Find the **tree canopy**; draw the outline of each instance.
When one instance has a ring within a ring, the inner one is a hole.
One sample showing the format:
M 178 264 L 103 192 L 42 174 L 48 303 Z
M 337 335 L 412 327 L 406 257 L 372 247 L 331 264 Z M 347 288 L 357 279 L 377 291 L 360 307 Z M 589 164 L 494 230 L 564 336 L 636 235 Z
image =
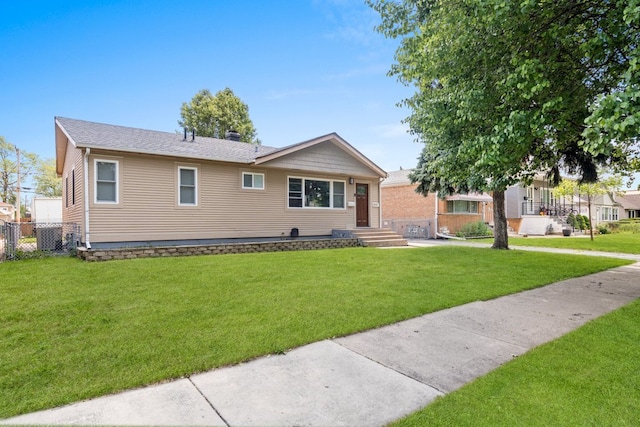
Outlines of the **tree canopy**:
M 18 166 L 18 155 L 17 148 L 12 144 L 6 141 L 4 137 L 0 136 L 0 199 L 7 203 L 14 204 L 16 201 L 16 193 L 18 182 L 18 168 L 20 175 L 21 185 L 23 185 L 34 169 L 38 161 L 37 155 L 24 151 L 20 150 L 20 163 Z
M 534 0 L 511 1 L 503 0 L 367 0 L 381 16 L 383 22 L 377 29 L 387 36 L 402 38 L 390 73 L 405 84 L 415 86 L 416 94 L 402 102 L 412 111 L 407 120 L 411 131 L 424 146 L 412 178 L 421 193 L 437 191 L 442 195 L 473 191 L 492 191 L 494 196 L 495 248 L 508 248 L 503 191 L 517 182 L 529 183 L 537 172 L 546 170 L 557 184 L 561 170 L 579 175 L 583 182 L 598 181 L 597 166 L 606 166 L 617 172 L 630 172 L 638 168 L 638 132 L 640 124 L 640 89 L 638 79 L 638 49 L 640 21 L 640 0 L 578 0 L 574 1 Z
M 56 164 L 54 158 L 47 159 L 38 161 L 35 168 L 35 172 L 33 176 L 33 180 L 35 184 L 35 193 L 40 196 L 47 197 L 58 197 L 62 196 L 62 181 L 58 176 L 56 170 Z
M 227 131 L 234 131 L 239 133 L 241 141 L 245 142 L 258 143 L 256 130 L 249 116 L 249 107 L 237 97 L 228 87 L 214 95 L 207 89 L 200 90 L 189 103 L 184 102 L 180 108 L 181 118 L 178 122 L 181 127 L 195 130 L 196 135 L 224 139 Z

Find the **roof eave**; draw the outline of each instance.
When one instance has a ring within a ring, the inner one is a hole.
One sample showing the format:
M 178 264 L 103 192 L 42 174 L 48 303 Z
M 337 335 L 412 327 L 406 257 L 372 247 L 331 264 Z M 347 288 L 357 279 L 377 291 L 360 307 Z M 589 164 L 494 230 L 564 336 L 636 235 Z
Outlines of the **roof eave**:
M 89 148 L 93 150 L 101 150 L 113 152 L 117 152 L 148 155 L 167 157 L 173 157 L 177 158 L 210 161 L 225 163 L 240 164 L 254 164 L 254 159 L 244 161 L 234 160 L 234 161 L 210 157 L 193 155 L 185 155 L 178 153 L 169 153 L 150 150 L 119 148 L 104 146 L 93 144 L 84 144 L 80 143 L 75 146 L 81 148 Z

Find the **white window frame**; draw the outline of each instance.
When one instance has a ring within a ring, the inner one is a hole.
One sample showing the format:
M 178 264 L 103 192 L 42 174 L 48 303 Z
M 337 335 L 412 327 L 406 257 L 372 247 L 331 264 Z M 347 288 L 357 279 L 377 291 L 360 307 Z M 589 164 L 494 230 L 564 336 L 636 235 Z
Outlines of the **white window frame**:
M 478 215 L 479 202 L 471 200 L 447 200 L 447 214 L 457 214 L 462 215 L 466 214 L 471 215 Z M 456 205 L 456 202 L 465 202 L 467 209 L 463 211 L 455 209 Z M 470 209 L 475 203 L 475 211 L 471 211 Z M 450 202 L 454 210 L 449 210 Z
M 100 204 L 115 205 L 119 204 L 119 190 L 120 186 L 119 165 L 119 161 L 111 159 L 105 159 L 96 158 L 94 161 L 94 204 Z M 115 200 L 98 200 L 98 163 L 110 163 L 115 164 Z
M 603 221 L 615 221 L 619 220 L 619 208 L 617 207 L 603 206 L 601 209 L 601 216 L 600 220 Z
M 71 169 L 71 206 L 75 206 L 76 204 L 76 182 L 75 167 Z
M 68 208 L 69 206 L 69 178 L 68 173 L 65 177 L 64 183 L 65 201 L 65 208 Z
M 347 189 L 346 180 L 335 180 L 323 178 L 306 177 L 298 176 L 288 176 L 286 183 L 287 192 L 286 205 L 288 209 L 321 209 L 342 210 L 346 210 L 346 193 Z M 305 190 L 306 186 L 304 182 L 308 180 L 311 181 L 321 181 L 329 183 L 329 206 L 307 206 L 306 203 L 307 197 Z M 300 207 L 290 205 L 290 192 L 289 187 L 291 179 L 297 179 L 301 180 L 301 186 L 302 206 Z M 343 195 L 343 206 L 339 207 L 334 206 L 334 182 L 339 182 L 343 183 L 344 193 L 340 193 Z
M 198 167 L 182 166 L 177 166 L 177 184 L 178 182 L 177 191 L 177 200 L 178 206 L 182 206 L 191 207 L 198 206 Z M 181 170 L 190 170 L 194 172 L 194 182 L 193 186 L 194 190 L 194 203 L 185 203 L 181 202 L 181 191 L 183 186 L 181 180 Z
M 265 178 L 265 174 L 264 173 L 252 172 L 242 172 L 241 181 L 242 179 L 242 189 L 255 190 L 265 190 L 266 184 Z M 256 187 L 255 184 L 255 177 L 257 176 L 261 176 L 262 178 L 262 187 Z M 251 178 L 252 186 L 245 186 L 245 176 L 251 176 Z

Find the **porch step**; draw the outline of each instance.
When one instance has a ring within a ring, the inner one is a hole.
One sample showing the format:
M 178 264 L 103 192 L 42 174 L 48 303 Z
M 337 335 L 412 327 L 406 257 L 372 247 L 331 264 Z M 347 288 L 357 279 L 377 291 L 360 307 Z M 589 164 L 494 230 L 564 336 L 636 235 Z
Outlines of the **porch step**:
M 376 247 L 383 247 L 406 246 L 408 245 L 407 240 L 390 229 L 359 229 L 355 230 L 351 230 L 351 234 L 355 237 L 359 239 L 363 246 Z

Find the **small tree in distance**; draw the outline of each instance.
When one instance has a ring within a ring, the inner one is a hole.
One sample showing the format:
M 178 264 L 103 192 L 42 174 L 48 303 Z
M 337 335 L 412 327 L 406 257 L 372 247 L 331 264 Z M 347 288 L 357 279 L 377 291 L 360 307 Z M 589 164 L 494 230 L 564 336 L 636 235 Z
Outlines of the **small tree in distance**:
M 62 180 L 57 176 L 55 158 L 48 158 L 48 159 L 37 161 L 36 170 L 33 177 L 33 180 L 35 184 L 35 193 L 40 196 L 47 197 L 58 197 L 62 196 Z
M 231 131 L 239 132 L 241 142 L 258 143 L 256 130 L 249 116 L 248 106 L 237 97 L 230 88 L 225 88 L 214 95 L 207 89 L 200 90 L 189 103 L 184 102 L 180 108 L 181 118 L 178 123 L 182 128 L 194 129 L 197 136 L 211 137 L 225 139 L 226 132 Z
M 564 179 L 559 184 L 554 190 L 558 195 L 566 197 L 575 195 L 582 196 L 586 196 L 588 208 L 588 215 L 590 235 L 590 239 L 593 240 L 593 224 L 591 223 L 592 215 L 592 204 L 595 198 L 605 194 L 617 192 L 622 185 L 622 178 L 618 176 L 613 176 L 594 183 L 580 183 L 575 181 Z

